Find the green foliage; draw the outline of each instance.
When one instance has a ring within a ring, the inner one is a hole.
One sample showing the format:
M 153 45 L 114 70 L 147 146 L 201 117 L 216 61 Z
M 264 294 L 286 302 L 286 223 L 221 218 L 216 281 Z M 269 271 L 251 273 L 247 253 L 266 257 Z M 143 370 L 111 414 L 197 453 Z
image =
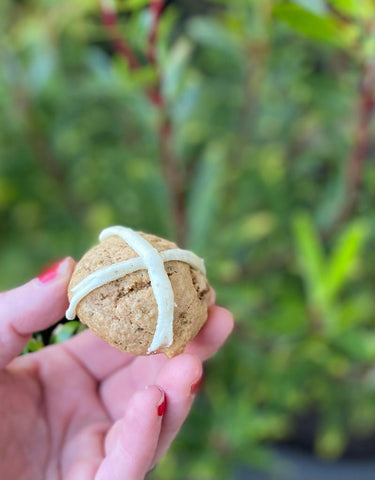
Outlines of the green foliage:
M 309 37 L 339 46 L 346 44 L 347 40 L 346 32 L 340 26 L 338 22 L 336 22 L 331 18 L 325 15 L 325 3 L 322 1 L 322 8 L 315 4 L 311 5 L 304 1 L 299 1 L 294 3 L 282 3 L 275 6 L 274 11 L 275 16 L 289 24 L 293 28 Z
M 26 353 L 33 352 L 37 351 L 41 349 L 45 346 L 43 340 L 42 336 L 39 334 L 35 334 L 28 342 L 22 353 Z
M 328 258 L 323 253 L 323 247 L 313 226 L 308 216 L 303 215 L 296 218 L 295 223 L 295 241 L 297 249 L 297 259 L 300 266 L 300 272 L 305 284 L 306 294 L 311 312 L 320 317 L 321 327 L 326 330 L 327 335 L 334 334 L 342 328 L 342 323 L 336 315 L 341 313 L 342 304 L 339 295 L 350 280 L 357 261 L 360 255 L 361 247 L 365 239 L 365 230 L 363 224 L 358 222 L 349 224 L 343 232 L 336 245 L 333 246 L 333 250 Z
M 60 343 L 69 339 L 75 334 L 79 333 L 85 330 L 85 326 L 78 321 L 69 321 L 68 323 L 62 324 L 58 324 L 54 329 L 49 340 L 49 344 L 56 343 Z
M 226 154 L 226 143 L 211 143 L 206 152 L 202 153 L 202 158 L 192 186 L 189 193 L 188 204 L 188 220 L 190 227 L 187 241 L 189 248 L 198 252 L 203 249 L 207 244 L 207 240 L 212 234 L 211 226 L 217 219 L 220 207 L 220 192 L 223 182 L 224 165 Z
M 372 19 L 375 12 L 375 7 L 374 3 L 370 0 L 364 0 L 360 2 L 353 0 L 329 0 L 329 4 L 336 8 L 337 10 L 343 14 L 349 15 L 355 18 L 364 19 Z
M 237 326 L 228 344 L 207 365 L 205 387 L 175 444 L 149 478 L 233 478 L 238 461 L 269 469 L 272 464 L 266 444 L 294 436 L 297 419 L 314 411 L 317 419 L 314 434 L 315 453 L 330 459 L 342 455 L 350 438 L 359 439 L 375 432 L 374 362 L 375 358 L 374 301 L 375 220 L 372 212 L 375 177 L 370 161 L 363 164 L 362 184 L 354 209 L 346 208 L 351 192 L 348 166 L 354 149 L 358 95 L 363 66 L 374 60 L 374 43 L 366 31 L 375 14 L 372 0 L 293 1 L 243 0 L 213 2 L 206 16 L 182 15 L 178 1 L 168 7 L 162 16 L 158 46 L 161 88 L 166 104 L 164 113 L 150 103 L 147 93 L 157 80 L 157 72 L 147 63 L 145 53 L 151 20 L 144 1 L 118 1 L 120 30 L 140 59 L 141 68 L 131 71 L 119 53 L 114 52 L 102 23 L 96 1 L 21 2 L 3 1 L 0 6 L 0 108 L 0 288 L 9 288 L 33 276 L 49 260 L 71 254 L 78 259 L 106 225 L 122 224 L 172 238 L 177 230 L 172 181 L 160 151 L 160 123 L 165 113 L 170 117 L 172 163 L 184 176 L 185 245 L 205 258 L 209 277 L 217 292 L 218 302 L 233 310 Z M 81 331 L 77 322 L 57 326 L 49 340 L 58 343 Z M 42 335 L 36 334 L 25 351 L 34 351 L 43 347 Z

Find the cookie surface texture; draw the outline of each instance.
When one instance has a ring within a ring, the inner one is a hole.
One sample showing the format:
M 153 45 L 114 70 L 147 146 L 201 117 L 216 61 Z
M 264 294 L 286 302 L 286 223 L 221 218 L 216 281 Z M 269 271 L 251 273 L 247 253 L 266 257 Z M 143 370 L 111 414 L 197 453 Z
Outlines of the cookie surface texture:
M 164 268 L 172 288 L 173 300 L 171 324 L 171 344 L 158 347 L 154 350 L 150 350 L 154 339 L 158 321 L 159 311 L 148 269 L 142 268 L 127 274 L 94 289 L 81 299 L 74 310 L 81 321 L 85 324 L 97 335 L 113 346 L 128 353 L 138 355 L 162 352 L 171 357 L 183 352 L 187 343 L 195 337 L 207 319 L 207 311 L 211 293 L 206 277 L 199 269 L 184 261 L 175 260 L 171 261 L 163 261 Z M 72 301 L 74 294 L 74 287 L 79 288 L 88 276 L 92 277 L 102 269 L 136 258 L 141 261 L 140 255 L 119 235 L 110 235 L 103 238 L 101 242 L 86 253 L 76 265 L 68 289 L 69 300 Z M 153 235 L 136 232 L 158 252 L 175 251 L 174 256 L 180 256 L 176 245 L 172 242 Z M 75 317 L 70 312 L 70 318 Z

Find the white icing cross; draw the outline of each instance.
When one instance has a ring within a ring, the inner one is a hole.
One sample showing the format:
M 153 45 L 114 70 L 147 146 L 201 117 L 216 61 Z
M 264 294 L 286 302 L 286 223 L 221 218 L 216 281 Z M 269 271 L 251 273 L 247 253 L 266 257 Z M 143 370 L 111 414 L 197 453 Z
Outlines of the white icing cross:
M 173 342 L 173 325 L 174 295 L 171 283 L 164 267 L 164 263 L 170 261 L 180 261 L 188 264 L 205 274 L 204 261 L 189 250 L 173 249 L 159 252 L 146 240 L 138 233 L 129 228 L 120 226 L 113 226 L 103 230 L 99 236 L 100 241 L 110 236 L 119 236 L 140 256 L 102 268 L 89 275 L 72 289 L 73 296 L 66 314 L 66 319 L 73 320 L 76 316 L 76 309 L 79 303 L 84 297 L 97 288 L 139 270 L 147 269 L 158 309 L 158 318 L 153 340 L 147 352 L 152 353 L 162 347 L 169 347 Z

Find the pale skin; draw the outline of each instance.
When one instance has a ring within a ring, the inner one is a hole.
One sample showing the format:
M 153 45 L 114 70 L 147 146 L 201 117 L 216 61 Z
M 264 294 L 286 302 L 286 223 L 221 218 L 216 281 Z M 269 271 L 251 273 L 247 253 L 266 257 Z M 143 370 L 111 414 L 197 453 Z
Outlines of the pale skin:
M 210 305 L 208 321 L 196 338 L 187 347 L 185 352 L 170 360 L 163 354 L 137 357 L 116 350 L 90 332 L 86 331 L 63 343 L 45 348 L 38 352 L 17 357 L 33 332 L 45 329 L 62 318 L 68 304 L 66 290 L 75 262 L 68 258 L 59 265 L 56 277 L 44 283 L 35 278 L 21 287 L 0 294 L 0 466 L 1 478 L 13 480 L 141 480 L 165 453 L 178 432 L 191 408 L 202 373 L 202 363 L 219 349 L 233 328 L 233 319 L 226 309 L 214 305 Z

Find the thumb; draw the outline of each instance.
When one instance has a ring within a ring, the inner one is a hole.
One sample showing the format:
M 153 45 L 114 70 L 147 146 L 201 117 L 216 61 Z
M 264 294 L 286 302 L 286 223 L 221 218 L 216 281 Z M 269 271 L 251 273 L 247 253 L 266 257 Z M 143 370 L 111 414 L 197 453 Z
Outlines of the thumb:
M 32 333 L 44 329 L 53 324 L 63 317 L 68 304 L 67 287 L 74 265 L 74 259 L 67 257 L 36 278 L 21 286 L 12 290 L 0 293 L 0 368 L 4 367 L 16 356 L 22 351 Z

